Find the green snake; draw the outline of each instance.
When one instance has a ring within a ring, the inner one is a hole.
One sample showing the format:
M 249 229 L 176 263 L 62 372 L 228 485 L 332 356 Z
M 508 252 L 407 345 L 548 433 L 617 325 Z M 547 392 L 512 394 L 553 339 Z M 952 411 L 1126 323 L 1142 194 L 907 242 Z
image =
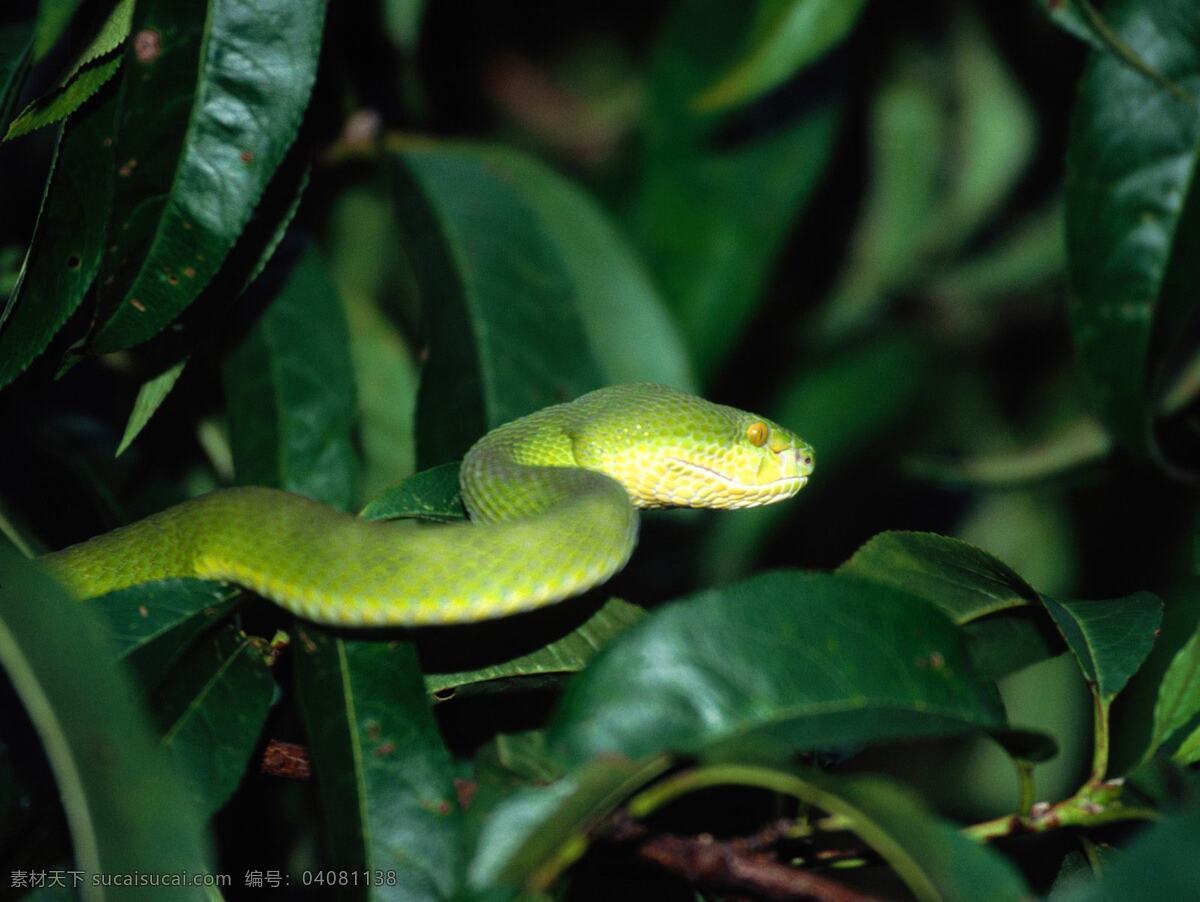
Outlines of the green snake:
M 358 626 L 418 626 L 472 622 L 514 614 L 574 596 L 608 579 L 625 565 L 637 541 L 638 508 L 676 507 L 741 508 L 772 503 L 791 497 L 805 485 L 813 466 L 813 449 L 793 433 L 768 420 L 660 385 L 636 384 L 604 388 L 502 425 L 486 434 L 465 454 L 460 471 L 461 495 L 471 523 L 439 525 L 366 521 L 299 495 L 262 487 L 235 487 L 212 492 L 41 559 L 50 572 L 82 599 L 169 576 L 229 581 L 252 590 L 304 618 L 330 624 Z

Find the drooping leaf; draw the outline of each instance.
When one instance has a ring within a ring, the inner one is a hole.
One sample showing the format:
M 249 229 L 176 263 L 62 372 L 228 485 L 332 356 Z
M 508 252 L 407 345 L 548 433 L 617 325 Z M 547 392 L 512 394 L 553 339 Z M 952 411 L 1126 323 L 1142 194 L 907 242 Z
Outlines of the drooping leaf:
M 173 364 L 143 383 L 136 398 L 120 442 L 115 453 L 119 457 L 134 441 L 175 385 L 182 373 L 187 361 L 184 359 Z
M 120 69 L 121 59 L 116 52 L 128 35 L 133 8 L 133 0 L 119 0 L 91 43 L 85 48 L 54 90 L 35 100 L 9 125 L 4 140 L 10 140 L 60 120 L 71 114 L 99 90 Z
M 410 643 L 347 640 L 304 624 L 298 628 L 294 646 L 298 697 L 321 803 L 323 826 L 333 867 L 355 870 L 395 871 L 405 900 L 439 900 L 452 897 L 459 872 L 460 817 L 452 777 L 451 764 L 429 707 L 417 660 Z
M 1162 387 L 1164 358 L 1194 305 L 1191 287 L 1200 276 L 1198 256 L 1187 251 L 1200 234 L 1200 200 L 1194 190 L 1200 143 L 1200 109 L 1195 100 L 1178 96 L 1110 54 L 1093 53 L 1084 75 L 1072 120 L 1066 191 L 1066 223 L 1068 260 L 1073 288 L 1072 327 L 1083 380 L 1097 415 L 1120 443 L 1136 452 L 1147 450 L 1154 402 Z M 1190 25 L 1195 10 L 1189 0 L 1173 0 L 1152 4 L 1120 0 L 1104 7 L 1115 31 L 1152 67 L 1177 83 L 1192 82 L 1200 71 L 1200 37 Z
M 664 763 L 660 760 L 640 764 L 614 757 L 589 762 L 547 787 L 534 787 L 518 790 L 503 800 L 489 813 L 482 824 L 468 871 L 469 885 L 477 892 L 507 888 L 534 892 L 546 889 L 558 874 L 580 856 L 587 847 L 587 834 L 627 796 L 662 771 Z
M 821 491 L 822 484 L 835 485 L 838 472 L 875 443 L 898 428 L 920 402 L 933 365 L 929 349 L 909 335 L 891 333 L 813 363 L 787 381 L 768 412 L 772 419 L 795 431 L 815 448 L 818 463 L 811 484 L 795 502 L 742 511 L 737 516 L 720 518 L 714 525 L 702 560 L 707 581 L 723 583 L 747 574 L 760 548 L 789 513 L 789 507 L 806 503 L 805 494 Z
M 682 339 L 662 300 L 642 266 L 610 221 L 587 194 L 529 157 L 505 150 L 489 149 L 480 153 L 497 171 L 505 176 L 540 220 L 557 248 L 574 287 L 574 303 L 606 383 L 652 382 L 694 392 L 695 383 Z
M 1121 690 L 1141 665 L 1152 648 L 1162 617 L 1163 604 L 1160 598 L 1148 592 L 1139 592 L 1121 599 L 1089 601 L 1043 598 L 1043 602 L 1075 655 L 1086 678 L 1097 686 L 1102 697 L 1112 698 Z
M 786 757 L 801 750 L 983 728 L 1003 728 L 1004 715 L 994 689 L 977 678 L 961 635 L 949 619 L 932 605 L 905 593 L 843 577 L 781 571 L 699 594 L 658 609 L 607 647 L 569 686 L 547 734 L 550 747 L 570 764 L 605 754 L 620 754 L 636 760 L 664 752 Z
M 107 626 L 119 658 L 129 663 L 145 685 L 153 685 L 195 639 L 232 608 L 240 593 L 238 588 L 206 581 L 189 579 L 170 579 L 141 584 L 102 595 L 89 602 Z
M 837 131 L 838 109 L 832 100 L 782 114 L 771 132 L 752 134 L 739 141 L 721 139 L 721 122 L 712 116 L 698 117 L 692 105 L 695 95 L 708 86 L 715 71 L 728 60 L 754 17 L 754 7 L 739 0 L 687 0 L 674 4 L 654 48 L 648 68 L 644 134 L 636 181 L 624 209 L 629 236 L 645 259 L 682 334 L 701 384 L 709 381 L 736 344 L 764 296 L 765 285 L 785 239 L 830 158 Z
M 460 463 L 456 461 L 425 470 L 410 477 L 373 500 L 361 511 L 360 516 L 368 520 L 410 519 L 422 519 L 443 522 L 461 521 L 467 517 L 460 500 L 459 477 Z
M 581 671 L 602 649 L 643 618 L 645 613 L 642 607 L 611 597 L 605 604 L 575 629 L 535 650 L 475 669 L 456 671 L 426 670 L 425 680 L 428 691 L 436 700 L 443 700 L 466 691 L 493 691 L 507 681 L 518 681 L 525 685 L 534 680 L 560 679 L 564 676 Z
M 421 468 L 459 458 L 488 429 L 551 404 L 565 402 L 603 383 L 573 303 L 574 286 L 552 239 L 509 181 L 495 167 L 481 159 L 439 147 L 411 148 L 396 156 L 397 203 L 428 321 L 429 353 L 422 372 L 417 411 L 418 462 Z
M 865 0 L 764 0 L 758 8 L 746 47 L 734 65 L 696 99 L 697 108 L 708 111 L 730 108 L 754 99 L 782 83 L 805 66 L 815 61 L 844 39 L 865 7 Z
M 224 363 L 224 377 L 235 466 L 239 483 L 274 486 L 307 495 L 346 510 L 354 502 L 357 463 L 351 438 L 356 410 L 354 381 L 343 309 L 322 258 L 311 248 L 302 254 L 280 291 L 245 338 Z
M 91 350 L 98 353 L 129 347 L 149 338 L 184 310 L 210 281 L 242 232 L 267 184 L 297 134 L 315 76 L 325 5 L 317 0 L 245 4 L 234 0 L 213 0 L 210 10 L 202 0 L 156 0 L 137 4 L 124 65 L 116 157 L 117 184 L 113 220 L 122 224 L 106 254 L 100 302 L 103 321 L 89 340 Z
M 1036 591 L 1010 568 L 993 556 L 960 540 L 931 533 L 894 531 L 876 535 L 854 553 L 838 572 L 892 587 L 920 597 L 938 606 L 956 623 L 961 625 L 997 612 L 1037 602 L 1039 597 Z
M 115 85 L 110 85 L 77 111 L 64 125 L 28 253 L 0 321 L 0 388 L 13 380 L 41 353 L 79 305 L 98 271 L 112 200 L 112 181 L 104 175 L 110 168 L 118 96 Z
M 1088 415 L 1067 424 L 1042 442 L 1013 451 L 970 457 L 957 461 L 945 461 L 929 457 L 916 458 L 909 462 L 907 469 L 915 475 L 954 485 L 992 489 L 1007 489 L 1025 487 L 1068 475 L 1105 459 L 1111 453 L 1111 441 L 1106 432 Z
M 56 779 L 74 845 L 76 866 L 89 873 L 207 873 L 207 840 L 196 809 L 136 703 L 137 690 L 113 662 L 114 650 L 95 612 L 69 597 L 33 564 L 0 545 L 0 661 L 37 730 Z M 202 898 L 205 894 L 197 889 L 187 898 Z
M 1154 711 L 1154 724 L 1150 742 L 1144 757 L 1148 759 L 1174 734 L 1193 720 L 1200 711 L 1200 632 L 1197 632 L 1173 657 L 1160 685 Z M 1185 765 L 1192 763 L 1195 750 L 1190 747 L 1185 751 L 1181 746 L 1179 751 Z M 1195 733 L 1184 740 L 1184 746 L 1194 742 Z
M 235 791 L 249 764 L 277 690 L 258 641 L 241 633 L 230 625 L 192 647 L 176 665 L 165 683 L 155 693 L 157 719 L 163 732 L 162 744 L 170 751 L 181 773 L 186 776 L 200 810 L 206 817 L 215 814 Z

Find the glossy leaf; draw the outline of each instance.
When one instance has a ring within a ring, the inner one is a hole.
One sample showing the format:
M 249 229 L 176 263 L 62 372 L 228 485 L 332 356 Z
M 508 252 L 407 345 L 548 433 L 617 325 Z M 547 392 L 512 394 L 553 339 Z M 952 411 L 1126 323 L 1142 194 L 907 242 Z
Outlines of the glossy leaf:
M 193 646 L 172 671 L 167 681 L 155 694 L 156 714 L 163 733 L 162 744 L 169 749 L 181 773 L 186 774 L 201 812 L 210 817 L 222 807 L 239 785 L 256 749 L 261 731 L 278 690 L 263 657 L 262 643 L 229 626 Z
M 154 685 L 193 641 L 232 608 L 240 594 L 239 588 L 206 581 L 189 579 L 168 579 L 143 584 L 105 594 L 89 602 L 106 624 L 119 657 L 130 664 L 145 685 Z
M 785 758 L 800 750 L 1004 726 L 1004 715 L 995 691 L 975 675 L 960 633 L 935 606 L 902 592 L 839 576 L 781 571 L 699 594 L 658 609 L 611 644 L 571 683 L 552 722 L 548 738 L 551 749 L 572 764 L 609 753 L 638 759 L 664 752 Z
M 426 670 L 425 682 L 429 692 L 436 700 L 443 700 L 466 691 L 494 691 L 506 681 L 518 681 L 519 685 L 562 677 L 582 670 L 601 650 L 645 616 L 643 608 L 612 597 L 578 627 L 543 646 L 527 653 L 508 657 L 498 662 L 470 670 L 454 671 Z
M 120 442 L 115 453 L 118 457 L 131 445 L 170 392 L 182 374 L 187 361 L 185 359 L 173 364 L 145 382 L 139 390 Z
M 755 13 L 751 5 L 737 0 L 687 0 L 673 5 L 649 62 L 644 136 L 637 177 L 625 209 L 628 233 L 646 261 L 682 333 L 701 384 L 711 379 L 734 347 L 763 298 L 767 280 L 788 233 L 824 171 L 831 156 L 838 125 L 838 110 L 832 102 L 820 102 L 800 110 L 787 110 L 774 129 L 743 141 L 720 140 L 721 123 L 710 117 L 698 117 L 692 106 L 695 95 L 708 86 L 716 68 L 727 63 Z
M 953 485 L 991 489 L 1007 489 L 1025 487 L 1060 478 L 1102 461 L 1111 454 L 1112 444 L 1106 432 L 1090 417 L 1085 416 L 1070 422 L 1043 441 L 1014 451 L 969 457 L 958 461 L 945 461 L 927 457 L 910 460 L 907 469 L 915 475 Z
M 1151 415 L 1162 377 L 1162 361 L 1193 305 L 1191 287 L 1200 276 L 1198 257 L 1186 251 L 1200 233 L 1200 201 L 1192 190 L 1200 140 L 1200 110 L 1193 99 L 1182 98 L 1109 54 L 1093 54 L 1085 71 L 1073 117 L 1066 194 L 1067 250 L 1073 287 L 1072 328 L 1084 382 L 1098 416 L 1121 444 L 1138 452 L 1147 448 Z M 1200 39 L 1190 25 L 1195 10 L 1189 0 L 1174 0 L 1152 4 L 1120 0 L 1104 7 L 1115 30 L 1150 66 L 1176 82 L 1200 75 Z
M 120 69 L 121 59 L 115 52 L 128 36 L 134 0 L 119 0 L 93 40 L 84 50 L 54 90 L 32 102 L 8 127 L 4 140 L 10 140 L 65 118 L 77 109 L 100 89 Z
M 734 65 L 696 99 L 697 108 L 709 111 L 733 107 L 753 99 L 779 85 L 805 66 L 815 61 L 844 39 L 865 7 L 865 0 L 766 0 L 758 5 L 757 17 L 749 36 L 748 45 Z
M 112 142 L 118 98 L 115 84 L 109 86 L 75 113 L 63 127 L 32 241 L 19 277 L 0 321 L 0 388 L 13 380 L 42 352 L 79 305 L 98 271 L 112 199 L 112 183 L 104 174 L 112 161 Z
M 1160 685 L 1154 711 L 1154 724 L 1150 742 L 1144 757 L 1147 759 L 1179 730 L 1191 722 L 1200 711 L 1200 632 L 1197 632 L 1173 657 Z M 1195 751 L 1189 746 L 1187 750 L 1179 749 L 1184 764 L 1193 763 Z M 1184 745 L 1194 744 L 1194 734 L 1184 739 Z
M 0 661 L 36 729 L 57 782 L 75 850 L 75 866 L 90 873 L 206 873 L 207 841 L 198 815 L 182 782 L 153 736 L 144 715 L 133 700 L 138 695 L 130 680 L 113 663 L 114 651 L 95 612 L 69 597 L 34 565 L 0 545 Z M 189 898 L 202 898 L 205 894 L 197 889 Z
M 357 465 L 351 434 L 356 412 L 354 383 L 344 313 L 324 263 L 315 251 L 307 250 L 289 273 L 285 284 L 253 328 L 224 363 L 224 379 L 229 413 L 230 435 L 238 481 L 243 484 L 268 485 L 303 494 L 344 509 L 352 505 L 355 495 L 354 483 Z
M 1150 652 L 1162 619 L 1162 600 L 1149 592 L 1140 592 L 1120 599 L 1089 601 L 1043 598 L 1044 604 L 1075 655 L 1086 678 L 1097 687 L 1102 697 L 1112 698 L 1122 689 Z
M 606 383 L 653 382 L 695 392 L 695 382 L 681 336 L 644 267 L 596 203 L 580 189 L 527 156 L 498 148 L 479 152 L 496 171 L 507 177 L 556 245 L 574 287 L 574 304 Z
M 573 303 L 574 286 L 553 241 L 512 184 L 497 168 L 481 159 L 439 147 L 413 148 L 396 156 L 397 202 L 429 327 L 429 355 L 422 372 L 417 411 L 418 462 L 421 468 L 459 458 L 487 430 L 543 407 L 570 400 L 602 384 L 602 375 L 590 352 L 586 335 Z
M 117 174 L 114 220 L 122 225 L 106 255 L 101 299 L 103 322 L 91 338 L 90 349 L 98 353 L 128 347 L 150 338 L 185 309 L 211 280 L 241 233 L 268 183 L 295 138 L 314 81 L 326 4 L 315 0 L 242 3 L 237 0 L 214 0 L 206 15 L 203 0 L 152 0 L 137 5 L 132 26 L 134 37 L 126 53 L 116 154 Z
M 459 482 L 460 463 L 456 461 L 425 470 L 410 477 L 367 504 L 360 514 L 366 520 L 408 519 L 412 518 L 444 522 L 462 521 L 466 516 L 460 499 Z
M 294 646 L 298 698 L 321 802 L 323 825 L 333 867 L 355 870 L 372 869 L 395 870 L 406 899 L 445 899 L 453 895 L 459 869 L 459 814 L 452 777 L 451 762 L 431 714 L 416 657 L 409 643 L 347 640 L 304 624 L 298 629 Z
M 960 540 L 931 533 L 905 532 L 886 532 L 873 537 L 854 554 L 837 572 L 885 585 L 918 596 L 938 606 L 956 623 L 961 625 L 996 612 L 1037 602 L 1039 595 L 1019 575 L 993 556 Z

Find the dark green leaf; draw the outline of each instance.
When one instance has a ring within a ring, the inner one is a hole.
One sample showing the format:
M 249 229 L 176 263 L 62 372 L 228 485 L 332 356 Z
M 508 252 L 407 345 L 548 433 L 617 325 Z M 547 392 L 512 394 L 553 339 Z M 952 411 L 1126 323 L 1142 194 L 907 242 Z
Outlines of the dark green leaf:
M 65 31 L 82 0 L 41 0 L 34 35 L 34 58 L 39 61 L 51 50 Z
M 112 184 L 105 174 L 110 168 L 118 94 L 112 84 L 75 113 L 64 126 L 28 254 L 0 322 L 0 387 L 14 380 L 47 345 L 79 305 L 98 271 L 112 199 Z
M 580 856 L 586 848 L 588 832 L 635 790 L 661 772 L 664 766 L 661 760 L 640 764 L 612 757 L 589 762 L 547 787 L 535 787 L 518 790 L 502 801 L 490 812 L 482 825 L 468 872 L 470 887 L 476 891 L 500 888 L 522 888 L 528 891 L 545 890 L 559 873 Z
M 685 0 L 673 6 L 649 65 L 644 145 L 638 175 L 626 210 L 629 234 L 647 262 L 682 333 L 701 383 L 708 381 L 731 352 L 764 295 L 765 284 L 785 238 L 829 161 L 839 122 L 834 103 L 824 102 L 778 120 L 776 128 L 739 142 L 718 140 L 720 123 L 711 117 L 697 117 L 691 105 L 696 94 L 708 86 L 716 70 L 727 62 L 755 12 L 742 0 Z
M 531 158 L 509 151 L 490 148 L 479 153 L 495 170 L 505 176 L 542 223 L 547 234 L 555 244 L 574 287 L 574 303 L 606 383 L 653 382 L 693 392 L 696 388 L 682 339 L 646 271 L 603 212 L 587 194 Z
M 642 608 L 612 597 L 580 626 L 558 639 L 534 651 L 476 669 L 456 672 L 427 672 L 425 678 L 427 689 L 436 699 L 443 700 L 461 690 L 501 681 L 518 679 L 560 677 L 582 670 L 595 655 L 617 637 L 642 619 L 645 613 Z
M 1052 896 L 1053 902 L 1159 902 L 1163 900 L 1182 900 L 1200 897 L 1200 862 L 1194 854 L 1200 843 L 1200 812 L 1193 811 L 1158 824 L 1149 826 L 1105 868 L 1099 881 L 1070 885 L 1062 892 Z
M 403 891 L 397 898 L 439 900 L 452 896 L 459 869 L 460 814 L 456 803 L 450 760 L 432 716 L 415 654 L 409 643 L 346 640 L 309 626 L 300 626 L 294 648 L 298 695 L 323 811 L 323 823 L 333 866 L 352 870 L 375 869 L 396 870 Z
M 865 342 L 828 359 L 814 361 L 788 382 L 768 413 L 772 419 L 796 431 L 817 450 L 817 466 L 812 483 L 795 502 L 739 512 L 737 516 L 723 517 L 715 524 L 705 558 L 705 573 L 709 581 L 724 583 L 746 574 L 760 546 L 777 528 L 791 507 L 805 504 L 805 494 L 820 491 L 825 483 L 836 486 L 839 471 L 888 433 L 898 428 L 922 400 L 927 379 L 933 368 L 929 349 L 909 335 L 887 335 Z
M 200 634 L 231 609 L 241 591 L 235 587 L 194 579 L 170 579 L 146 583 L 106 594 L 89 602 L 107 625 L 119 657 L 129 662 L 144 684 L 151 685 L 157 682 L 176 659 Z
M 137 5 L 132 26 L 134 37 L 126 54 L 116 152 L 117 176 L 113 221 L 121 223 L 106 256 L 101 301 L 104 320 L 91 339 L 90 349 L 99 353 L 128 347 L 151 337 L 186 308 L 213 277 L 245 226 L 265 188 L 297 134 L 315 77 L 325 6 L 320 0 L 270 0 L 249 4 L 231 0 L 212 0 L 211 9 L 201 0 L 150 0 Z
M 351 436 L 356 413 L 355 392 L 344 312 L 320 255 L 309 249 L 288 275 L 286 284 L 242 342 L 226 360 L 224 373 L 232 446 L 238 482 L 284 488 L 345 509 L 352 505 L 357 464 Z
M 1191 722 L 1200 711 L 1200 632 L 1197 632 L 1174 656 L 1161 682 L 1155 706 L 1153 733 L 1144 757 L 1148 759 L 1177 731 Z M 1193 747 L 1196 733 L 1184 739 L 1184 747 L 1179 750 L 1182 763 L 1189 764 L 1198 758 L 1191 757 L 1197 752 Z
M 466 516 L 460 498 L 459 475 L 460 463 L 456 461 L 425 470 L 410 477 L 373 500 L 361 511 L 360 516 L 368 520 L 381 520 L 414 518 L 443 522 L 462 521 Z
M 0 28 L 0 132 L 6 129 L 14 106 L 17 102 L 25 75 L 29 68 L 32 50 L 32 29 L 24 24 Z
M 907 532 L 886 532 L 876 536 L 863 545 L 838 571 L 916 595 L 936 605 L 960 625 L 1003 610 L 1038 602 L 1039 595 L 1019 575 L 993 556 L 960 540 L 931 533 Z
M 75 849 L 76 866 L 90 873 L 206 873 L 207 841 L 195 808 L 135 702 L 137 690 L 113 662 L 114 651 L 94 611 L 69 597 L 33 564 L 0 545 L 0 660 L 37 731 L 56 778 Z M 203 890 L 178 897 L 205 898 Z
M 1005 717 L 994 689 L 975 676 L 960 632 L 934 605 L 893 589 L 833 575 L 776 571 L 723 589 L 711 590 L 660 608 L 613 642 L 571 684 L 550 726 L 549 743 L 571 763 L 607 753 L 638 759 L 663 752 L 788 756 L 799 750 L 983 728 L 1003 728 Z
M 1120 599 L 1089 601 L 1043 598 L 1043 602 L 1075 655 L 1086 678 L 1098 687 L 1102 697 L 1112 698 L 1122 689 L 1150 652 L 1162 619 L 1163 604 L 1160 598 L 1148 592 L 1140 592 Z
M 186 774 L 202 814 L 212 817 L 235 791 L 249 765 L 277 689 L 263 656 L 262 643 L 229 626 L 192 647 L 172 671 L 166 683 L 155 693 L 156 713 L 163 735 L 162 742 L 171 752 L 181 772 Z
M 914 475 L 950 484 L 977 488 L 998 489 L 1020 488 L 1058 478 L 1103 460 L 1111 453 L 1111 441 L 1108 436 L 1091 417 L 1080 417 L 1041 442 L 1015 451 L 970 457 L 959 461 L 944 461 L 925 457 L 911 460 L 907 468 Z
M 4 139 L 9 140 L 58 121 L 74 112 L 119 70 L 122 61 L 116 52 L 128 35 L 133 7 L 133 0 L 119 0 L 93 40 L 84 50 L 54 90 L 32 102 L 9 126 Z
M 815 61 L 844 39 L 865 7 L 865 0 L 766 0 L 758 5 L 757 16 L 746 47 L 735 64 L 696 99 L 697 107 L 704 110 L 719 110 L 736 106 L 758 97 L 782 83 L 805 66 Z
M 1066 209 L 1068 259 L 1073 286 L 1072 325 L 1084 381 L 1097 414 L 1118 441 L 1137 452 L 1147 447 L 1151 414 L 1163 377 L 1164 355 L 1194 305 L 1192 288 L 1200 276 L 1200 258 L 1188 250 L 1200 236 L 1200 201 L 1194 190 L 1200 132 L 1200 108 L 1108 54 L 1093 54 L 1086 69 L 1074 113 L 1069 151 Z M 1193 81 L 1200 72 L 1200 36 L 1191 26 L 1195 10 L 1190 0 L 1165 0 L 1154 4 L 1117 0 L 1104 7 L 1116 32 L 1151 66 L 1176 82 Z
M 1047 631 L 1046 625 L 1038 622 L 1038 618 L 1046 619 L 1040 610 L 1030 607 L 1015 610 L 1005 614 L 986 617 L 966 624 L 963 629 L 967 639 L 973 664 L 983 678 L 996 680 L 1063 652 L 1062 640 L 1051 626 Z
M 460 458 L 475 440 L 493 427 L 549 405 L 569 400 L 602 384 L 601 373 L 592 356 L 573 301 L 574 287 L 555 244 L 513 184 L 497 167 L 476 156 L 444 148 L 414 148 L 398 154 L 395 167 L 399 213 L 428 321 L 429 355 L 422 372 L 417 411 L 418 463 L 422 468 Z

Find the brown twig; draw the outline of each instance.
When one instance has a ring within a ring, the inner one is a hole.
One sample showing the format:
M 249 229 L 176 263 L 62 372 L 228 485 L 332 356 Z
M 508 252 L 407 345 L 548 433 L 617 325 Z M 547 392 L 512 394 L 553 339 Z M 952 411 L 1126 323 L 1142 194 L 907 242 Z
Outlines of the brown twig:
M 304 745 L 272 739 L 267 744 L 264 750 L 260 767 L 261 772 L 267 775 L 299 780 L 309 779 L 311 775 L 311 764 L 307 748 Z

